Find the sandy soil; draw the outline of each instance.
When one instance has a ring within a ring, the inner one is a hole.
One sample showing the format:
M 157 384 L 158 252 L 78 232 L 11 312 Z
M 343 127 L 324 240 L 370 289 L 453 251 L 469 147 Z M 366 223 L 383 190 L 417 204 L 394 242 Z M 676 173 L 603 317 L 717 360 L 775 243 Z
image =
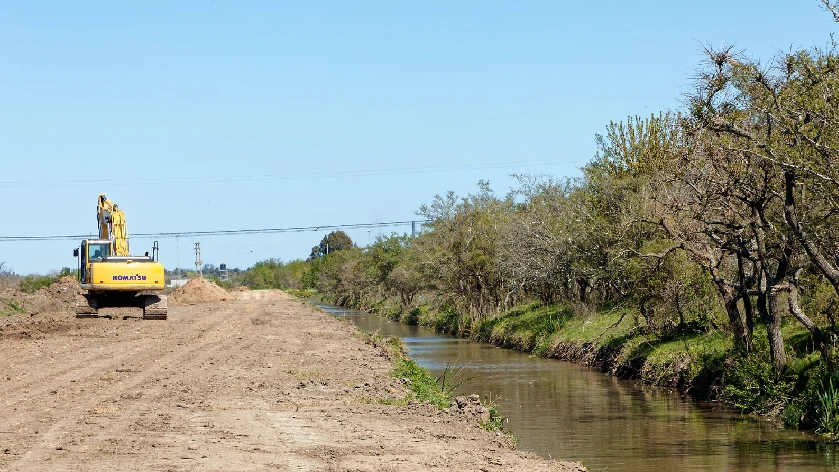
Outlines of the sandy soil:
M 70 313 L 0 319 L 0 471 L 87 470 L 181 471 L 204 470 L 244 471 L 267 470 L 390 471 L 441 470 L 486 471 L 585 470 L 573 464 L 550 462 L 532 454 L 509 450 L 508 441 L 480 429 L 473 420 L 422 405 L 396 406 L 379 402 L 404 396 L 403 381 L 389 377 L 390 363 L 380 351 L 354 335 L 354 328 L 278 291 L 239 292 L 235 300 L 171 307 L 168 321 L 144 321 L 137 319 L 77 319 Z
M 169 303 L 174 306 L 219 301 L 229 301 L 235 297 L 214 283 L 201 277 L 194 277 L 183 286 L 176 289 L 168 296 Z

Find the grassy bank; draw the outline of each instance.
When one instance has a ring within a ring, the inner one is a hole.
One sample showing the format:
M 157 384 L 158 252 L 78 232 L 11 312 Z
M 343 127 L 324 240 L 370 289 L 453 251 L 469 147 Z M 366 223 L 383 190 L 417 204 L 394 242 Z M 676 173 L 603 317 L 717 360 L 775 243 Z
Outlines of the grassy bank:
M 749 413 L 758 414 L 781 421 L 788 427 L 815 430 L 829 440 L 835 440 L 839 422 L 839 373 L 824 370 L 807 332 L 794 320 L 788 320 L 783 327 L 790 367 L 780 379 L 775 377 L 764 336 L 759 335 L 764 326 L 755 326 L 755 351 L 746 356 L 734 349 L 730 335 L 720 329 L 700 330 L 692 326 L 674 327 L 665 334 L 646 325 L 635 309 L 628 306 L 592 306 L 563 303 L 551 305 L 536 303 L 523 304 L 499 315 L 476 321 L 445 305 L 433 309 L 433 303 L 426 303 L 409 310 L 401 310 L 396 300 L 385 300 L 371 306 L 356 306 L 404 323 L 422 325 L 432 329 L 546 358 L 566 360 L 584 364 L 621 378 L 638 379 L 646 383 L 673 388 L 699 401 L 719 401 Z
M 396 305 L 384 304 L 372 308 L 392 320 L 413 324 L 418 324 L 443 332 L 459 335 L 473 340 L 528 353 L 534 356 L 572 361 L 588 365 L 622 378 L 636 378 L 652 384 L 676 387 L 698 399 L 714 399 L 714 388 L 720 386 L 724 362 L 730 349 L 723 332 L 697 333 L 685 330 L 661 338 L 637 322 L 637 316 L 627 307 L 602 307 L 594 310 L 569 304 L 543 305 L 535 302 L 518 306 L 500 315 L 475 322 L 448 307 L 436 310 L 424 305 L 411 311 L 400 311 Z
M 410 393 L 406 397 L 399 399 L 399 403 L 407 404 L 412 401 L 427 402 L 439 408 L 448 408 L 451 404 L 453 396 L 453 390 L 447 386 L 444 382 L 440 382 L 431 375 L 429 371 L 420 366 L 408 356 L 406 347 L 401 339 L 397 337 L 385 337 L 379 334 L 365 331 L 359 328 L 357 332 L 366 343 L 383 350 L 388 358 L 393 362 L 392 376 L 405 379 L 410 389 Z
M 377 333 L 370 333 L 359 328 L 358 332 L 365 342 L 383 350 L 393 364 L 392 377 L 404 379 L 411 391 L 406 396 L 395 400 L 388 400 L 387 403 L 396 403 L 405 405 L 413 401 L 426 402 L 440 409 L 458 408 L 463 406 L 463 400 L 455 401 L 455 391 L 459 385 L 453 372 L 447 369 L 442 375 L 435 378 L 430 372 L 408 356 L 407 349 L 402 340 L 397 337 L 385 337 Z M 479 403 L 472 404 L 469 413 L 476 415 L 478 422 L 485 430 L 503 432 L 511 435 L 515 439 L 512 433 L 504 431 L 504 419 L 499 412 L 497 403 L 484 406 Z

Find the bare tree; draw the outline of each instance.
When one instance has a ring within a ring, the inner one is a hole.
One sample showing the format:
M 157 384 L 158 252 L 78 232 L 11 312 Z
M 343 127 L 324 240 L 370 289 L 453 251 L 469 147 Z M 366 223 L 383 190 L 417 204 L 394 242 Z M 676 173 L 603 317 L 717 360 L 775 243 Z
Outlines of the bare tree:
M 498 262 L 505 281 L 505 304 L 509 305 L 511 298 L 520 292 L 537 296 L 547 304 L 559 298 L 569 298 L 574 277 L 572 270 L 572 260 L 575 256 L 572 246 L 572 240 L 567 219 L 578 217 L 571 212 L 568 197 L 575 187 L 571 181 L 555 181 L 551 178 L 516 175 L 520 185 L 512 197 L 522 199 L 512 217 L 501 231 Z
M 744 248 L 746 256 L 758 265 L 757 284 L 758 308 L 767 326 L 776 367 L 782 368 L 783 345 L 779 333 L 773 335 L 784 311 L 779 295 L 788 294 L 790 310 L 811 333 L 816 344 L 824 342 L 824 338 L 798 305 L 797 270 L 807 264 L 816 266 L 839 294 L 839 270 L 834 253 L 839 244 L 839 211 L 839 112 L 834 105 L 839 98 L 839 60 L 834 51 L 800 51 L 780 56 L 769 68 L 728 50 L 714 51 L 707 49 L 708 67 L 699 75 L 697 92 L 690 97 L 692 116 L 723 162 L 731 163 L 730 170 L 739 177 L 728 183 L 735 202 L 748 208 L 752 215 L 743 215 L 752 243 Z M 825 353 L 825 345 L 818 347 Z
M 747 226 L 748 216 L 731 193 L 736 183 L 731 181 L 723 160 L 695 145 L 689 145 L 681 152 L 674 163 L 673 172 L 662 173 L 653 187 L 653 193 L 656 204 L 652 206 L 651 216 L 656 219 L 663 232 L 696 263 L 705 269 L 713 281 L 727 314 L 736 345 L 746 350 L 751 350 L 751 306 L 748 302 L 748 285 L 754 276 L 754 266 L 749 264 L 748 249 L 752 242 L 748 237 Z M 738 304 L 744 300 L 745 321 Z
M 821 0 L 821 2 L 826 10 L 832 14 L 836 22 L 839 22 L 839 1 Z

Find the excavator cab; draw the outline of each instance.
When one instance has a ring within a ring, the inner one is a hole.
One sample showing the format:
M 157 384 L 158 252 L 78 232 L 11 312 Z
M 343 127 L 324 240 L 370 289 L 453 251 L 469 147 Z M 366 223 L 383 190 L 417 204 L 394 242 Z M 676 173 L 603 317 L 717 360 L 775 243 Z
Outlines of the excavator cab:
M 79 262 L 79 277 L 82 284 L 90 283 L 89 275 L 91 267 L 91 263 L 104 261 L 111 256 L 111 252 L 112 243 L 108 240 L 83 240 L 80 247 L 74 249 L 74 257 L 82 256 Z

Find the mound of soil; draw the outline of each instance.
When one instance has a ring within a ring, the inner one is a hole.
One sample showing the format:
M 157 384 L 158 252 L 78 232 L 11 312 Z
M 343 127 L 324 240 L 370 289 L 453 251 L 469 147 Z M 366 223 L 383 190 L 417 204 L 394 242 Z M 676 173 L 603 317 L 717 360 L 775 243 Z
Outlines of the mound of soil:
M 204 303 L 233 300 L 233 297 L 228 292 L 211 281 L 206 280 L 202 277 L 196 277 L 177 289 L 169 295 L 168 299 L 171 304 L 178 305 L 189 305 L 199 303 Z
M 19 281 L 0 283 L 0 338 L 19 335 L 30 337 L 34 334 L 61 329 L 65 322 L 72 317 L 74 304 L 76 296 L 82 292 L 78 282 L 73 276 L 65 276 L 50 285 L 31 294 L 19 291 Z
M 64 304 L 73 303 L 76 295 L 82 291 L 79 283 L 75 276 L 68 275 L 59 279 L 49 286 L 38 291 L 35 295 L 46 297 L 52 300 L 58 301 Z
M 79 283 L 74 276 L 67 275 L 61 278 L 50 285 L 30 294 L 20 291 L 18 283 L 4 285 L 0 291 L 0 302 L 7 305 L 13 304 L 22 311 L 35 314 L 50 311 L 61 311 L 73 304 L 76 295 L 82 292 Z

